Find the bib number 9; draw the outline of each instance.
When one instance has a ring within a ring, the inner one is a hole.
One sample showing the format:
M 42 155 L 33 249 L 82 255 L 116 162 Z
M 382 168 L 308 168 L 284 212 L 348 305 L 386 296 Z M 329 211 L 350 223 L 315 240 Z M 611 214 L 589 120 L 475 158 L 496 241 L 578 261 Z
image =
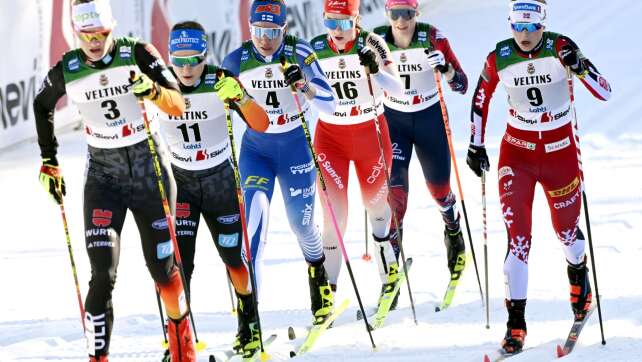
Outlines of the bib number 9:
M 539 88 L 532 87 L 527 90 L 527 96 L 530 101 L 530 104 L 535 107 L 540 106 L 543 104 L 543 100 L 541 92 Z

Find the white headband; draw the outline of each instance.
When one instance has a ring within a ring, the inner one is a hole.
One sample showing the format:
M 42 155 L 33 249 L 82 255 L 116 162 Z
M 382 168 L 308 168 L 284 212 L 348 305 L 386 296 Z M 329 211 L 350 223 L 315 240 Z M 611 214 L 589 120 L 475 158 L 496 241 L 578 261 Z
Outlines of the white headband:
M 108 1 L 104 0 L 96 0 L 89 3 L 85 3 L 74 5 L 72 8 L 72 19 L 74 27 L 76 31 L 81 31 L 85 29 L 97 29 L 95 28 L 111 29 L 114 24 L 111 7 Z
M 532 0 L 517 0 L 509 4 L 510 11 L 509 16 L 509 21 L 512 23 L 539 23 L 544 24 L 546 20 L 547 10 L 546 4 Z

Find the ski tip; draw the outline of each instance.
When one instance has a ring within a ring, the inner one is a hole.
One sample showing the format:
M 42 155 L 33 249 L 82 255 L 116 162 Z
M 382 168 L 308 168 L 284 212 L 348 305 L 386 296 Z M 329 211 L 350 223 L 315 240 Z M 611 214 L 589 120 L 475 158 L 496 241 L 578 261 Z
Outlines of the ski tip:
M 290 358 L 292 358 L 296 357 L 296 352 L 294 351 L 290 351 Z
M 490 357 L 489 359 L 488 355 L 485 354 L 483 360 L 483 362 L 490 362 Z
M 558 344 L 556 348 L 556 353 L 558 358 L 564 357 L 566 354 L 566 353 L 562 347 Z
M 288 329 L 288 336 L 289 340 L 294 340 L 296 339 L 296 335 L 294 330 L 292 326 L 289 326 Z
M 212 362 L 216 362 L 216 360 L 215 356 L 211 355 L 209 355 L 209 360 L 207 361 Z

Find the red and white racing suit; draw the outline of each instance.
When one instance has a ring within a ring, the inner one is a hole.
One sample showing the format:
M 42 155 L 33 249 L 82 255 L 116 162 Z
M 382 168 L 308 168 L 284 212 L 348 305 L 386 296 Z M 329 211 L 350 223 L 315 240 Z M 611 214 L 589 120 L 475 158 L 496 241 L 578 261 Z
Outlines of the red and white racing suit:
M 566 69 L 558 55 L 563 45 L 569 45 L 576 49 L 585 71 L 578 76 L 584 86 L 599 100 L 608 100 L 611 92 L 610 86 L 589 60 L 585 58 L 569 38 L 555 33 L 545 32 L 541 43 L 530 53 L 523 53 L 512 39 L 498 43 L 496 49 L 489 54 L 474 94 L 472 109 L 471 145 L 483 146 L 489 105 L 497 85 L 501 83 L 507 91 L 509 106 L 508 124 L 501 144 L 498 166 L 498 183 L 501 206 L 508 237 L 508 249 L 504 264 L 507 299 L 527 299 L 528 257 L 531 245 L 532 207 L 535 185 L 539 182 L 544 190 L 549 206 L 553 227 L 559 240 L 563 243 L 566 259 L 572 264 L 579 264 L 584 260 L 585 241 L 578 227 L 581 203 L 582 174 L 580 169 L 579 150 L 573 124 L 574 111 L 572 107 Z

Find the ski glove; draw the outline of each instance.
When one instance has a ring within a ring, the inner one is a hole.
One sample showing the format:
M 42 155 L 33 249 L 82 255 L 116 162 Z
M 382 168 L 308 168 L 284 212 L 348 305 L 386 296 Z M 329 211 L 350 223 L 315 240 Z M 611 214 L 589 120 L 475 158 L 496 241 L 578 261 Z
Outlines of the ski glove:
M 216 94 L 222 102 L 236 101 L 240 101 L 244 96 L 244 91 L 239 82 L 233 77 L 225 77 L 218 80 L 214 87 Z
M 569 67 L 574 74 L 580 75 L 585 72 L 585 68 L 583 62 L 582 62 L 578 53 L 578 49 L 575 49 L 569 45 L 564 45 L 561 49 L 558 54 L 564 65 Z
M 49 193 L 52 199 L 58 204 L 62 204 L 64 195 L 66 195 L 66 190 L 65 183 L 58 165 L 58 160 L 54 157 L 52 158 L 43 158 L 40 170 L 39 180 L 45 191 Z
M 292 64 L 287 67 L 284 72 L 285 81 L 287 85 L 294 85 L 295 88 L 299 89 L 303 89 L 307 85 L 307 81 L 305 75 L 302 70 L 300 66 L 296 64 Z
M 484 146 L 479 146 L 469 145 L 466 162 L 472 171 L 480 178 L 482 174 L 482 170 L 489 171 L 489 160 Z
M 429 51 L 431 50 L 427 49 L 423 52 L 428 55 L 428 63 L 433 69 L 438 71 L 442 74 L 448 72 L 449 68 L 449 64 L 446 63 L 445 58 L 443 53 L 439 50 Z
M 358 54 L 361 66 L 362 64 L 370 74 L 376 74 L 379 70 L 379 66 L 377 60 L 376 55 L 373 50 L 367 47 L 363 47 Z
M 130 83 L 132 86 L 132 90 L 134 95 L 139 98 L 144 98 L 152 100 L 156 99 L 160 93 L 160 91 L 157 84 L 144 74 L 138 74 L 134 79 L 130 79 Z

